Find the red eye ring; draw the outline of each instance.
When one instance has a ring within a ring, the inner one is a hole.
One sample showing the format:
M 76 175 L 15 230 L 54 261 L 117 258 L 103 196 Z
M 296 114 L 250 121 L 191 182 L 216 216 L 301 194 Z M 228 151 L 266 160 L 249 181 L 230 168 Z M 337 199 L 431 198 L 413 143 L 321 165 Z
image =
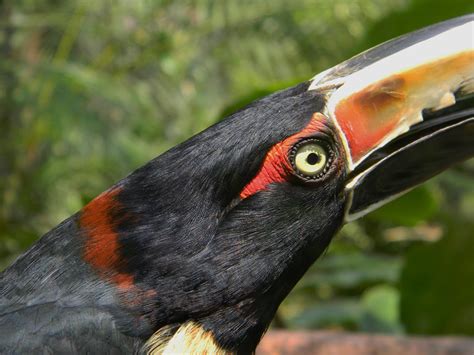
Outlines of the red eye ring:
M 253 179 L 246 184 L 240 193 L 240 198 L 245 199 L 261 191 L 265 190 L 272 184 L 289 182 L 298 183 L 317 183 L 326 179 L 329 174 L 335 170 L 336 166 L 338 152 L 335 148 L 333 134 L 330 126 L 326 123 L 328 120 L 321 112 L 315 112 L 306 126 L 300 131 L 275 144 L 267 153 L 263 161 L 259 170 Z M 325 148 L 326 155 L 328 162 L 325 167 L 327 170 L 323 169 L 322 173 L 315 176 L 308 176 L 297 169 L 291 154 L 296 154 L 296 150 L 292 152 L 295 147 L 308 141 L 316 141 Z

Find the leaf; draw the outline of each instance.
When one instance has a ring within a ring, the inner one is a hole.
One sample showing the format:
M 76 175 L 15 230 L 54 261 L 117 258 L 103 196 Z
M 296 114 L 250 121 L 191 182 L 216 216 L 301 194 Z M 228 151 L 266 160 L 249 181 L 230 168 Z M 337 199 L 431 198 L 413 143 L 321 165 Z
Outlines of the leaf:
M 371 213 L 369 218 L 400 225 L 413 226 L 419 222 L 427 219 L 433 216 L 436 212 L 438 210 L 439 204 L 434 195 L 426 185 L 422 185 L 397 199 L 388 203 L 380 208 Z
M 367 290 L 362 296 L 362 301 L 364 312 L 361 322 L 361 329 L 365 331 L 374 332 L 397 333 L 401 333 L 403 329 L 399 319 L 399 290 L 393 286 L 383 284 L 385 285 L 378 285 Z
M 472 233 L 474 229 L 474 223 L 470 221 L 449 220 L 449 228 L 447 234 L 438 242 L 431 244 L 421 244 L 411 249 L 406 258 L 406 263 L 401 276 L 401 318 L 408 332 L 422 334 L 455 334 L 474 335 L 474 265 L 473 261 L 474 251 L 474 239 Z
M 441 21 L 471 13 L 474 11 L 474 3 L 470 0 L 452 0 L 448 1 L 440 0 L 412 0 L 408 6 L 400 10 L 391 12 L 386 16 L 380 19 L 367 31 L 365 41 L 361 48 L 367 48 L 404 34 Z
M 361 306 L 357 299 L 338 299 L 340 300 L 316 304 L 316 305 L 310 308 L 306 309 L 297 316 L 286 321 L 289 326 L 295 328 L 317 328 L 343 325 L 348 329 L 357 329 L 357 325 L 360 321 L 363 313 Z
M 382 282 L 397 282 L 401 265 L 401 260 L 395 257 L 391 257 L 374 255 L 366 255 L 359 253 L 342 253 L 338 254 L 328 255 L 317 263 L 310 271 L 308 275 L 297 286 L 296 288 L 317 287 L 322 285 L 340 289 L 360 289 L 368 285 L 373 285 Z

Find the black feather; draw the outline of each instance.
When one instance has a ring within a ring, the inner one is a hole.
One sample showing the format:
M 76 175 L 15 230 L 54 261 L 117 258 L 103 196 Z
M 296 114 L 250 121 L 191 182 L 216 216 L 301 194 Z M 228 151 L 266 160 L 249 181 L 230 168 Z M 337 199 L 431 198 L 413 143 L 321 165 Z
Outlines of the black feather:
M 0 286 L 0 333 L 10 335 L 0 340 L 0 351 L 42 351 L 112 353 L 137 351 L 152 333 L 164 326 L 195 320 L 213 333 L 218 343 L 226 349 L 243 352 L 252 351 L 270 322 L 279 304 L 311 264 L 326 248 L 332 236 L 341 224 L 344 206 L 341 193 L 346 170 L 343 163 L 316 187 L 288 182 L 275 184 L 242 201 L 238 195 L 258 171 L 268 150 L 277 143 L 303 129 L 308 123 L 313 113 L 321 110 L 324 104 L 320 95 L 307 89 L 307 82 L 256 102 L 156 158 L 121 181 L 112 188 L 119 192 L 115 198 L 119 207 L 108 212 L 118 236 L 121 270 L 110 270 L 133 276 L 134 292 L 121 290 L 84 260 L 84 243 L 87 236 L 80 226 L 80 212 L 46 235 L 3 274 Z M 339 155 L 340 144 L 334 136 L 334 149 Z M 327 129 L 330 134 L 334 128 L 328 125 Z

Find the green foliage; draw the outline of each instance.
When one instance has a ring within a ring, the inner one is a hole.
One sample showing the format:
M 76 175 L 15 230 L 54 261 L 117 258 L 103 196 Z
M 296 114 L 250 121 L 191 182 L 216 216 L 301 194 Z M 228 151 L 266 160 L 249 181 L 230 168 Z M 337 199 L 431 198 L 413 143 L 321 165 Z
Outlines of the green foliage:
M 366 255 L 352 251 L 336 251 L 332 246 L 327 255 L 316 263 L 311 269 L 306 277 L 300 281 L 290 296 L 280 307 L 280 321 L 290 328 L 298 328 L 343 327 L 347 329 L 364 331 L 396 333 L 401 331 L 402 326 L 398 318 L 399 307 L 398 300 L 399 296 L 398 289 L 394 286 L 397 282 L 402 264 L 401 258 L 396 256 Z
M 0 4 L 0 226 L 0 268 L 7 265 L 42 234 L 73 213 L 114 182 L 150 159 L 259 97 L 302 81 L 352 55 L 382 41 L 428 24 L 474 11 L 472 0 L 433 1 L 429 0 L 378 0 L 216 1 L 210 0 L 176 1 L 107 1 L 3 0 Z M 357 222 L 347 225 L 333 242 L 326 255 L 313 266 L 278 311 L 275 326 L 318 328 L 325 327 L 389 333 L 473 334 L 474 325 L 472 283 L 472 247 L 474 196 L 474 163 L 469 161 Z M 450 232 L 443 231 L 446 220 Z
M 361 302 L 365 311 L 361 327 L 365 331 L 392 333 L 398 333 L 402 332 L 402 326 L 399 317 L 399 292 L 396 287 L 387 285 L 379 285 L 369 289 L 363 293 Z
M 472 221 L 447 219 L 444 224 L 448 226 L 448 230 L 443 239 L 429 246 L 421 245 L 414 247 L 407 253 L 405 265 L 401 275 L 400 285 L 401 295 L 401 316 L 408 331 L 412 333 L 429 334 L 459 334 L 474 335 L 474 288 L 472 284 L 474 277 L 474 265 L 472 261 L 474 253 L 474 240 L 473 235 L 474 225 Z
M 474 5 L 473 1 L 459 0 L 442 1 L 438 0 L 414 0 L 408 3 L 406 7 L 400 8 L 390 13 L 377 23 L 367 32 L 365 45 L 369 47 L 406 33 L 428 25 L 446 20 L 452 18 L 474 12 Z
M 440 207 L 434 195 L 427 186 L 421 186 L 416 188 L 408 193 L 372 212 L 371 217 L 372 218 L 389 222 L 401 225 L 414 226 L 420 221 L 433 217 Z

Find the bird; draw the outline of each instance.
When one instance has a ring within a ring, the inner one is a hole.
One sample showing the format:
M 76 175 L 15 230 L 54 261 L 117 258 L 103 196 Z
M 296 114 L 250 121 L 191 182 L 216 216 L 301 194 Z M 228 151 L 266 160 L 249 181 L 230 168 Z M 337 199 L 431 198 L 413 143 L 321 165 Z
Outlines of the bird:
M 17 354 L 45 353 L 136 354 L 252 354 L 272 320 L 279 305 L 318 257 L 324 252 L 341 226 L 366 214 L 455 164 L 474 156 L 474 53 L 472 41 L 473 14 L 435 24 L 391 40 L 318 74 L 311 79 L 258 100 L 155 158 L 115 184 L 43 236 L 0 275 L 0 353 Z

